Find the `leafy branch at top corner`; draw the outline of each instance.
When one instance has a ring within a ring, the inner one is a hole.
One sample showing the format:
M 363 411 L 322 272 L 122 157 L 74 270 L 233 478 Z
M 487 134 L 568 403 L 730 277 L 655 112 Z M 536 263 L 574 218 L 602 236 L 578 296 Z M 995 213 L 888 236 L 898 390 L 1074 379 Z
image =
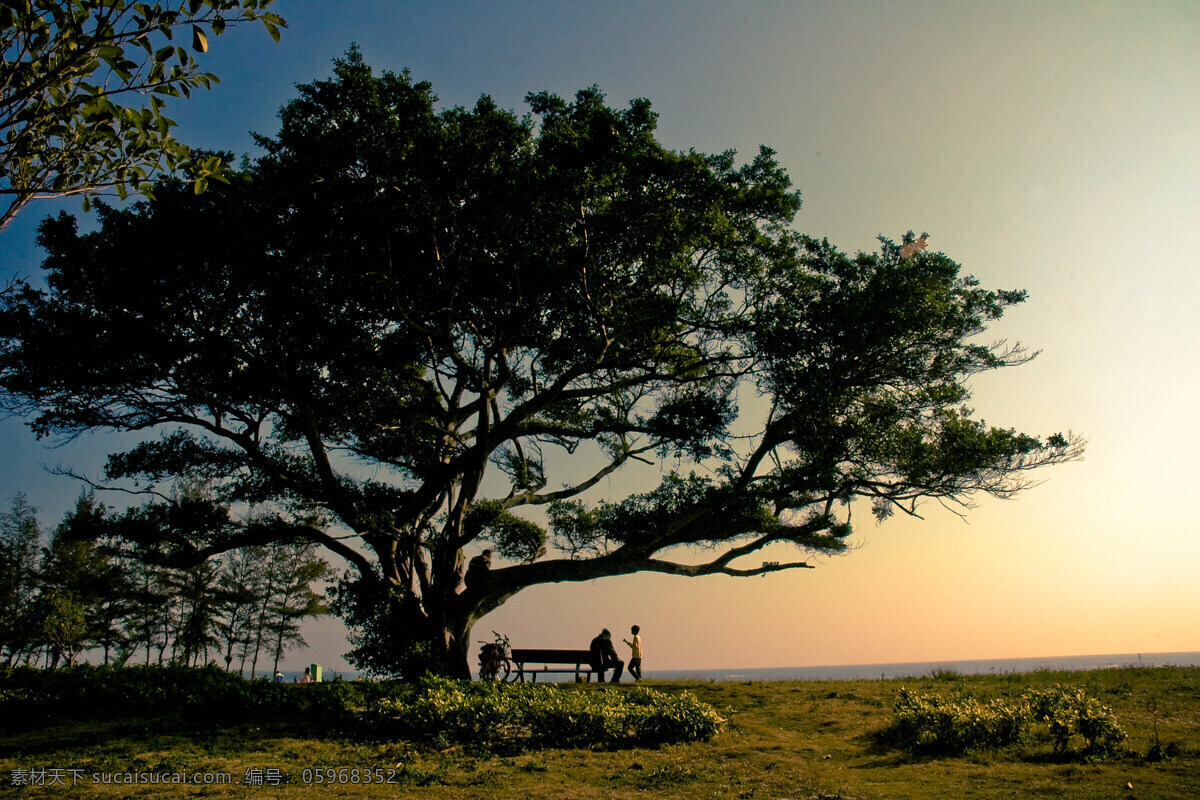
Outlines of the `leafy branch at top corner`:
M 157 174 L 182 172 L 200 193 L 212 179 L 226 180 L 223 159 L 209 154 L 198 154 L 171 134 L 176 122 L 163 114 L 167 97 L 190 97 L 192 88 L 211 88 L 220 78 L 201 69 L 195 55 L 209 51 L 209 36 L 220 36 L 228 27 L 259 21 L 276 42 L 287 21 L 267 10 L 273 0 L 181 0 L 177 3 L 118 0 L 28 0 L 0 4 L 0 50 L 4 52 L 0 83 L 0 231 L 32 200 L 82 195 L 86 212 L 95 193 L 110 191 L 123 199 L 133 192 L 151 196 L 151 182 Z M 174 36 L 180 31 L 190 36 L 190 50 Z

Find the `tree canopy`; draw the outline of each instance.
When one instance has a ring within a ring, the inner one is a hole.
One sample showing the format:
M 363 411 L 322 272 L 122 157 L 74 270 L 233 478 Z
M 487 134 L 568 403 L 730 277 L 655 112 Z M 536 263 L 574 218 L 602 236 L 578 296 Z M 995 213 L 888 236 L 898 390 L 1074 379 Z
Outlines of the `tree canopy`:
M 221 35 L 227 27 L 258 20 L 277 41 L 285 20 L 266 10 L 273 0 L 178 0 L 174 2 L 134 2 L 130 0 L 20 0 L 0 4 L 0 47 L 4 60 L 0 78 L 0 194 L 5 198 L 0 213 L 0 230 L 31 200 L 85 193 L 101 190 L 111 189 L 123 197 L 130 191 L 150 192 L 154 172 L 181 169 L 193 176 L 195 189 L 202 190 L 211 177 L 220 177 L 221 158 L 197 155 L 171 134 L 175 123 L 163 113 L 168 98 L 219 82 L 216 75 L 201 70 L 195 54 L 207 52 L 209 35 Z
M 107 480 L 153 485 L 179 478 L 211 481 L 224 512 L 167 503 L 130 513 L 122 535 L 151 560 L 193 563 L 240 546 L 289 541 L 322 544 L 355 567 L 338 605 L 356 632 L 356 664 L 378 672 L 465 672 L 472 624 L 527 586 L 650 571 L 679 575 L 757 575 L 809 566 L 806 554 L 845 550 L 852 504 L 868 502 L 880 520 L 930 499 L 967 506 L 977 494 L 1010 496 L 1028 485 L 1031 470 L 1079 457 L 1083 442 L 1071 435 L 1040 437 L 986 425 L 965 407 L 971 375 L 1026 362 L 1033 353 L 980 339 L 988 323 L 1025 298 L 1022 291 L 989 291 L 911 233 L 854 256 L 791 229 L 801 198 L 768 147 L 743 164 L 734 153 L 675 152 L 656 141 L 656 116 L 645 99 L 614 109 L 595 86 L 569 100 L 545 92 L 528 95 L 529 113 L 519 116 L 483 96 L 473 107 L 438 110 L 431 87 L 404 74 L 374 74 L 353 49 L 328 79 L 305 86 L 282 111 L 280 133 L 259 140 L 266 153 L 199 197 L 177 181 L 160 182 L 153 201 L 118 210 L 99 204 L 99 230 L 82 236 L 66 214 L 42 224 L 47 291 L 21 286 L 6 299 L 0 317 L 0 387 L 10 410 L 26 415 L 38 435 L 71 435 L 90 430 L 161 431 L 108 461 Z M 639 460 L 677 464 L 656 485 L 626 497 L 597 497 L 601 480 Z M 460 580 L 466 553 L 486 546 L 502 561 L 465 589 Z M 760 553 L 779 544 L 797 551 L 793 560 L 764 561 Z M 703 561 L 677 556 L 688 546 L 702 546 Z M 255 509 L 235 519 L 227 504 Z

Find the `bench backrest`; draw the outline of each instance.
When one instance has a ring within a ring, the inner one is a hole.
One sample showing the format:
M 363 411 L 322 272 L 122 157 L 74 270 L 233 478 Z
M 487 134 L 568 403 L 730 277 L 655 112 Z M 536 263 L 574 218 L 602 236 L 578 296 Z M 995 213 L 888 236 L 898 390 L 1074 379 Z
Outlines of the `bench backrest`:
M 590 660 L 590 652 L 586 650 L 544 649 L 513 649 L 511 656 L 513 661 L 518 663 L 571 664 L 587 664 Z

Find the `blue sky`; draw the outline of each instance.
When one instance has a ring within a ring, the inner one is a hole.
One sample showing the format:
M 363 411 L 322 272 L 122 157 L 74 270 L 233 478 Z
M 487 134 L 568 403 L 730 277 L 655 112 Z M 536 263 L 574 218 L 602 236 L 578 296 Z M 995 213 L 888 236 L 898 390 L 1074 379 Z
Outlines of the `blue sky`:
M 598 629 L 642 624 L 649 668 L 753 667 L 1200 649 L 1200 532 L 1189 494 L 1200 478 L 1197 413 L 1200 277 L 1200 4 L 1189 2 L 578 2 L 417 2 L 278 0 L 276 10 L 290 22 L 280 43 L 249 27 L 212 40 L 206 65 L 222 78 L 218 88 L 167 108 L 188 143 L 255 154 L 250 131 L 272 134 L 295 85 L 330 75 L 332 61 L 355 41 L 376 70 L 411 69 L 416 79 L 430 80 L 444 105 L 469 105 L 482 93 L 520 112 L 526 92 L 548 89 L 563 94 L 597 83 L 614 105 L 647 96 L 660 116 L 659 138 L 671 148 L 754 153 L 761 143 L 773 147 L 804 197 L 795 227 L 853 252 L 915 229 L 991 288 L 1027 288 L 1031 298 L 994 329 L 994 337 L 1022 341 L 1043 354 L 1024 367 L 979 379 L 972 404 L 989 423 L 1045 434 L 1070 428 L 1090 440 L 1086 461 L 1052 469 L 1043 484 L 1011 502 L 984 501 L 963 520 L 934 506 L 922 520 L 858 521 L 857 550 L 811 570 L 746 581 L 642 576 L 528 590 L 478 625 L 477 632 L 505 631 L 517 646 L 582 646 Z M 52 525 L 78 494 L 78 486 L 40 472 L 42 462 L 94 470 L 112 439 L 97 436 L 48 452 L 16 423 L 0 425 L 0 496 L 25 489 Z M 31 230 L 50 207 L 33 205 L 0 238 L 0 272 L 31 274 L 38 263 Z M 338 626 L 325 622 L 312 628 L 310 649 L 293 660 L 339 664 Z M 612 496 L 639 488 L 655 476 L 633 475 L 597 489 Z

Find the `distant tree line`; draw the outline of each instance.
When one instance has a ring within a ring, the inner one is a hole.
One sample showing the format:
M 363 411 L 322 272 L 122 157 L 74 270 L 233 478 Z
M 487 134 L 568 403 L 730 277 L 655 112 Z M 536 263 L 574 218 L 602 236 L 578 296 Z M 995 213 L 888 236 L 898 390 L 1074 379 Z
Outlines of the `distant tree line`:
M 111 528 L 128 520 L 131 512 L 117 516 L 90 493 L 83 494 L 46 540 L 36 512 L 23 493 L 15 494 L 0 517 L 0 663 L 10 666 L 21 664 L 52 668 L 73 664 L 84 652 L 94 652 L 106 664 L 216 664 L 254 676 L 269 660 L 274 674 L 285 651 L 306 644 L 300 631 L 304 619 L 329 613 L 318 584 L 334 575 L 329 564 L 314 554 L 315 545 L 304 543 L 239 548 L 186 568 L 157 565 L 110 546 Z M 204 490 L 196 486 L 183 488 L 184 495 Z

